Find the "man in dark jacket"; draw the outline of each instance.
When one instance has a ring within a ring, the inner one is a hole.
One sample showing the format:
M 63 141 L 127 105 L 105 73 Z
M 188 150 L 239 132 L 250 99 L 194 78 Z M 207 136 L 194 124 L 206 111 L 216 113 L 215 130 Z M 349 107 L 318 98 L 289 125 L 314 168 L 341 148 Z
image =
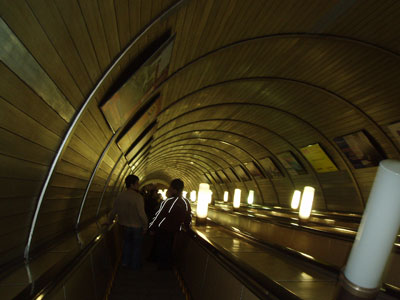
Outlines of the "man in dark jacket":
M 156 232 L 155 245 L 158 267 L 160 269 L 170 269 L 172 266 L 172 251 L 175 234 L 181 230 L 183 225 L 188 228 L 191 222 L 191 209 L 189 200 L 182 196 L 184 185 L 183 181 L 179 179 L 173 179 L 171 182 L 167 192 L 167 199 L 161 203 L 161 205 L 155 216 L 149 226 L 149 230 Z

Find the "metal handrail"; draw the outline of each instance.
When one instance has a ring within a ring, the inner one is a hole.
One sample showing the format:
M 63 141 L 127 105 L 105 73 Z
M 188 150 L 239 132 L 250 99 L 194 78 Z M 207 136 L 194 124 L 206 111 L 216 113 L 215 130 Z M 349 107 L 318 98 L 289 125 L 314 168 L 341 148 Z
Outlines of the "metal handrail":
M 99 234 L 86 244 L 82 249 L 78 249 L 67 255 L 61 261 L 54 265 L 33 282 L 26 286 L 17 296 L 12 299 L 17 300 L 36 300 L 43 299 L 53 291 L 75 268 L 80 262 L 88 256 L 97 245 L 113 228 L 115 223 L 109 224 L 111 225 L 101 227 Z

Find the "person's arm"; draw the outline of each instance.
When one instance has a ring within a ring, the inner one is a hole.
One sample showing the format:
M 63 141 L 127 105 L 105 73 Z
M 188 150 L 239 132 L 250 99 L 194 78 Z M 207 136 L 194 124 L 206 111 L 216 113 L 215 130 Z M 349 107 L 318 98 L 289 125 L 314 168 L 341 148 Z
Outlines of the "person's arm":
M 155 230 L 163 220 L 165 217 L 168 211 L 170 205 L 169 202 L 168 204 L 169 200 L 164 200 L 166 201 L 162 201 L 159 209 L 156 213 L 153 219 L 150 223 L 149 226 L 149 230 Z
M 191 213 L 191 209 L 190 202 L 186 199 L 185 198 L 186 202 L 186 203 L 188 207 L 188 209 L 185 220 L 184 219 L 184 224 L 186 228 L 189 228 L 189 226 L 191 223 L 192 217 Z

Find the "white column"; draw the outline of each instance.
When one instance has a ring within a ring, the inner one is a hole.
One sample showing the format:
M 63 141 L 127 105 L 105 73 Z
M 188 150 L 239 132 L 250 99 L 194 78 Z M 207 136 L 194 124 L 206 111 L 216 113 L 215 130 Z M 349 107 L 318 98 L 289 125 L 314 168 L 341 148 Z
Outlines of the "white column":
M 199 187 L 197 204 L 197 208 L 196 213 L 197 213 L 197 217 L 201 219 L 206 219 L 208 211 L 208 208 L 209 198 L 211 198 L 211 192 L 209 189 L 209 185 L 205 183 L 200 183 Z
M 392 160 L 385 160 L 380 163 L 361 223 L 344 272 L 345 277 L 352 283 L 362 288 L 369 289 L 378 288 L 387 261 L 400 226 L 400 161 Z
M 234 208 L 238 208 L 240 207 L 241 195 L 241 190 L 239 189 L 235 189 L 234 191 L 234 195 L 233 206 Z

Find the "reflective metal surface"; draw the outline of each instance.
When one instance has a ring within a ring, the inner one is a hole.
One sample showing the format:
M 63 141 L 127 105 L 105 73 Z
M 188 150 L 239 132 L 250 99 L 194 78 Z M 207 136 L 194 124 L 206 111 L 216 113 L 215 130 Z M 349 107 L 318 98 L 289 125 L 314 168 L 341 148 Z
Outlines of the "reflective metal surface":
M 51 107 L 67 122 L 71 121 L 75 113 L 75 109 L 65 97 L 55 84 L 37 62 L 20 41 L 9 28 L 2 18 L 0 18 L 0 59 L 29 86 Z
M 81 203 L 80 208 L 75 226 L 76 230 L 79 226 L 79 225 L 82 213 L 86 200 L 87 195 L 89 191 L 95 175 L 104 157 L 107 153 L 110 147 L 114 142 L 118 135 L 121 129 L 119 129 L 112 137 L 109 141 L 103 152 L 99 158 L 93 171 L 91 175 L 90 179 L 88 183 L 83 197 Z M 112 174 L 111 172 L 110 175 Z

